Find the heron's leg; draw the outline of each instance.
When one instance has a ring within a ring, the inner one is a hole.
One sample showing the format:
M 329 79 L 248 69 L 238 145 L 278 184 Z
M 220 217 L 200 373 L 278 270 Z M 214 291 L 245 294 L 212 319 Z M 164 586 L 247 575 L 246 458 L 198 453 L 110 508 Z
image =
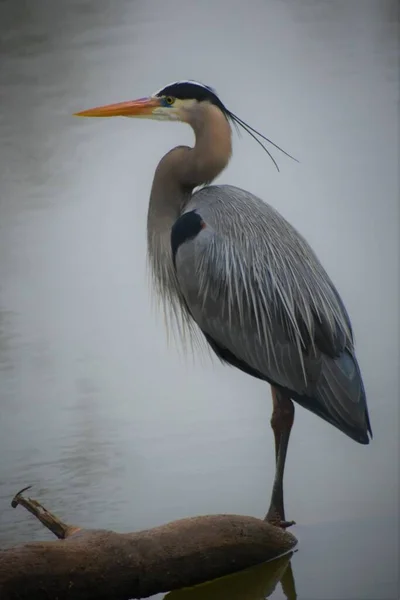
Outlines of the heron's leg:
M 273 412 L 271 418 L 271 426 L 273 431 L 275 444 L 275 460 L 277 465 L 278 461 L 281 433 L 278 427 L 277 427 L 279 406 L 278 403 L 279 394 L 279 390 L 271 386 L 271 390 L 273 405 Z
M 274 433 L 275 443 L 276 465 L 275 477 L 269 510 L 266 516 L 266 520 L 284 528 L 294 524 L 294 522 L 286 522 L 285 517 L 283 490 L 283 480 L 285 464 L 290 434 L 294 419 L 294 406 L 292 401 L 288 395 L 276 388 L 272 387 L 273 411 L 271 419 L 271 426 Z

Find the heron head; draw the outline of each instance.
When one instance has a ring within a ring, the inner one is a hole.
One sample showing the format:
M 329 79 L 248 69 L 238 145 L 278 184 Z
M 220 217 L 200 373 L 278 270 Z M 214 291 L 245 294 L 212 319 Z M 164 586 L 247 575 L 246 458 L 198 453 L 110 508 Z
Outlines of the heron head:
M 75 116 L 86 117 L 105 117 L 120 116 L 134 118 L 143 118 L 156 120 L 177 121 L 185 122 L 193 125 L 196 109 L 204 103 L 208 103 L 218 108 L 230 123 L 234 124 L 237 129 L 242 128 L 265 150 L 279 171 L 277 163 L 265 145 L 264 140 L 292 159 L 297 160 L 265 136 L 229 110 L 225 106 L 211 87 L 192 80 L 182 80 L 168 85 L 148 97 L 135 100 L 102 106 L 75 113 Z
M 201 102 L 208 102 L 215 105 L 227 116 L 228 111 L 218 97 L 213 89 L 203 84 L 190 80 L 186 80 L 169 84 L 153 94 L 151 96 L 135 100 L 102 106 L 86 110 L 75 114 L 75 116 L 88 117 L 103 117 L 120 116 L 134 118 L 143 118 L 156 120 L 179 121 L 188 122 L 191 111 Z

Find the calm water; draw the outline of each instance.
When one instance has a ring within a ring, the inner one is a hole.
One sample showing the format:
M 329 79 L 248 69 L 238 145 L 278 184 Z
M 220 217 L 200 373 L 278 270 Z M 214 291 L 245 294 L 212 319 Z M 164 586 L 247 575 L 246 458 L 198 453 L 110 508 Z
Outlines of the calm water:
M 302 542 L 291 563 L 300 600 L 398 599 L 399 475 L 399 264 L 398 31 L 396 0 L 255 0 L 251 3 L 218 1 L 38 0 L 0 1 L 0 420 L 0 544 L 50 537 L 23 509 L 11 510 L 10 499 L 19 488 L 33 483 L 32 495 L 70 522 L 125 531 L 144 528 L 189 515 L 229 512 L 261 516 L 267 509 L 274 468 L 273 442 L 269 424 L 271 405 L 269 387 L 210 359 L 187 359 L 173 343 L 168 344 L 161 317 L 152 309 L 146 275 L 145 221 L 152 176 L 159 158 L 174 145 L 192 142 L 192 133 L 182 125 L 122 120 L 77 120 L 70 114 L 95 105 L 143 96 L 174 80 L 191 77 L 215 86 L 228 107 L 302 160 L 300 165 L 280 157 L 281 174 L 251 140 L 235 138 L 234 159 L 218 180 L 250 189 L 279 209 L 311 242 L 342 294 L 351 315 L 369 399 L 375 441 L 368 447 L 359 446 L 309 413 L 298 408 L 289 452 L 286 479 L 287 516 L 300 524 L 293 530 Z M 252 588 L 250 579 L 245 597 L 258 599 L 271 592 L 268 586 Z M 284 598 L 279 584 L 271 598 Z

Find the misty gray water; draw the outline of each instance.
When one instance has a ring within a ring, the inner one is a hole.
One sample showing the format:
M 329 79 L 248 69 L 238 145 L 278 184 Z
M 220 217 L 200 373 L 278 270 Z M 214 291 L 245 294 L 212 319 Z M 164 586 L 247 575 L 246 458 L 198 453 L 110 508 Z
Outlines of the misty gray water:
M 152 306 L 146 268 L 146 213 L 152 178 L 158 159 L 175 144 L 192 144 L 192 134 L 184 125 L 119 119 L 83 121 L 70 115 L 96 105 L 144 96 L 177 79 L 193 78 L 213 86 L 230 109 L 300 159 L 300 165 L 274 152 L 282 170 L 279 174 L 259 147 L 248 136 L 235 137 L 233 161 L 217 180 L 246 188 L 271 203 L 307 237 L 339 289 L 352 318 L 359 359 L 366 385 L 374 435 L 371 445 L 361 446 L 299 407 L 289 449 L 285 483 L 287 517 L 299 523 L 293 530 L 301 542 L 292 564 L 299 600 L 393 600 L 399 597 L 399 262 L 398 29 L 396 0 L 287 0 L 221 1 L 35 0 L 2 0 L 0 7 L 0 546 L 52 537 L 21 508 L 13 511 L 9 502 L 18 489 L 33 483 L 32 495 L 69 522 L 124 531 L 141 529 L 190 515 L 225 512 L 263 516 L 267 510 L 274 470 L 273 436 L 269 424 L 271 403 L 269 387 L 210 358 L 185 358 L 175 341 L 168 342 L 162 318 Z M 273 599 L 284 598 L 278 586 Z

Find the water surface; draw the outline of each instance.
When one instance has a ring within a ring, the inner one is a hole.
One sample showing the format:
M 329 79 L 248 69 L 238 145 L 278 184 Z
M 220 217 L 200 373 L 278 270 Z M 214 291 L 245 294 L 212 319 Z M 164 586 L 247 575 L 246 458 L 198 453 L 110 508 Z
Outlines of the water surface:
M 262 516 L 267 508 L 274 470 L 273 440 L 269 425 L 271 406 L 269 387 L 210 359 L 186 359 L 175 342 L 168 344 L 162 320 L 152 308 L 146 270 L 145 222 L 151 181 L 158 159 L 174 145 L 192 143 L 192 134 L 184 125 L 125 120 L 85 121 L 72 118 L 72 113 L 95 105 L 143 96 L 176 79 L 193 78 L 214 86 L 229 108 L 300 159 L 299 165 L 278 155 L 281 174 L 251 139 L 235 137 L 233 162 L 218 180 L 246 188 L 268 201 L 296 226 L 310 242 L 340 290 L 353 321 L 358 354 L 367 390 L 375 440 L 369 447 L 361 446 L 299 407 L 289 450 L 285 487 L 288 517 L 296 520 L 300 545 L 291 562 L 299 599 L 393 599 L 398 597 L 399 415 L 399 271 L 398 26 L 395 0 L 267 0 L 221 2 L 99 0 L 46 2 L 0 1 L 0 459 L 0 545 L 50 537 L 23 509 L 11 510 L 10 501 L 17 489 L 33 483 L 32 495 L 65 519 L 84 526 L 136 530 L 190 515 L 225 512 Z M 283 598 L 279 585 L 271 597 Z

